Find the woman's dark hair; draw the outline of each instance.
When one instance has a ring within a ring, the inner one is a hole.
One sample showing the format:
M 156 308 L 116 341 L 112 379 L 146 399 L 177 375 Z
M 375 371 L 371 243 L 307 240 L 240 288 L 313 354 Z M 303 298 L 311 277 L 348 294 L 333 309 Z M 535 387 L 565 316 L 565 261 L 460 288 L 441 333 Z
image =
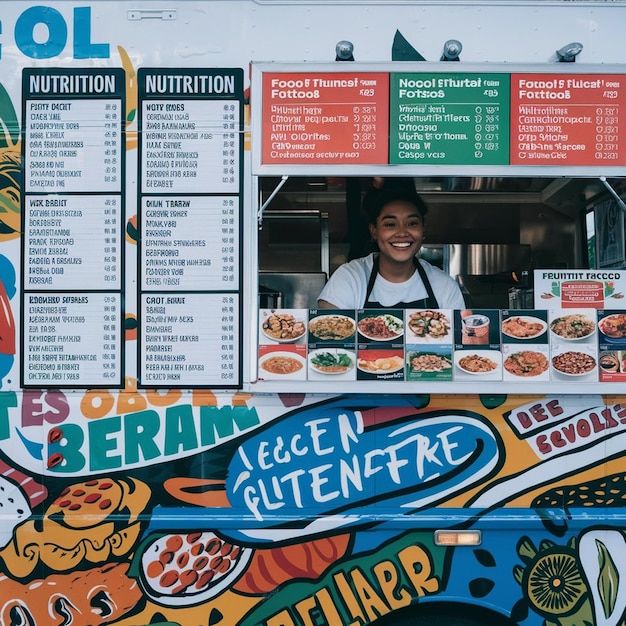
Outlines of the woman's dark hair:
M 375 224 L 378 217 L 384 206 L 395 201 L 405 201 L 415 206 L 423 218 L 428 210 L 427 206 L 415 190 L 414 182 L 412 178 L 389 178 L 384 180 L 383 187 L 380 189 L 373 188 L 366 193 L 363 202 L 363 207 L 370 224 Z

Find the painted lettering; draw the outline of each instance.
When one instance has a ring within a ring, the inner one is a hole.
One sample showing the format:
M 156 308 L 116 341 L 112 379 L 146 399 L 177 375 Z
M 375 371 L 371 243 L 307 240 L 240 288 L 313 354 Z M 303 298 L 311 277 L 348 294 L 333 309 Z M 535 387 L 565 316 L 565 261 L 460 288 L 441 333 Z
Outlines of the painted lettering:
M 155 460 L 160 457 L 173 458 L 185 453 L 193 453 L 259 425 L 260 421 L 255 409 L 242 406 L 198 407 L 187 404 L 166 407 L 164 416 L 158 411 L 150 409 L 86 421 L 86 433 L 78 424 L 64 423 L 60 429 L 63 435 L 48 442 L 48 464 L 51 471 L 58 473 L 72 473 L 86 470 L 93 472 L 111 471 Z M 42 423 L 44 412 L 35 403 L 32 412 Z
M 11 391 L 7 391 L 0 394 L 0 440 L 10 439 L 11 433 L 11 422 L 8 409 L 13 407 L 17 407 L 17 394 Z
M 14 30 L 15 46 L 25 55 L 34 59 L 50 59 L 61 55 L 64 51 L 68 42 L 68 23 L 60 11 L 50 6 L 31 6 L 20 14 L 16 21 Z M 72 15 L 73 59 L 110 58 L 110 45 L 106 43 L 93 43 L 91 39 L 92 35 L 92 20 L 91 7 L 74 7 Z M 45 41 L 38 41 L 38 33 L 47 32 L 47 37 Z M 4 30 L 0 23 L 0 33 Z M 0 46 L 0 59 L 2 55 L 2 50 Z

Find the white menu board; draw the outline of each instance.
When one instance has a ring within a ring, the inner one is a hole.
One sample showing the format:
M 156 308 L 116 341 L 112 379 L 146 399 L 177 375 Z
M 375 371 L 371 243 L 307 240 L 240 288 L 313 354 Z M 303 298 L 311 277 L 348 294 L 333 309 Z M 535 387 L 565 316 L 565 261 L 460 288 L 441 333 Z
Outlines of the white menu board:
M 121 251 L 123 240 L 123 221 L 119 195 L 75 195 L 63 197 L 43 197 L 28 195 L 25 202 L 27 209 L 24 223 L 26 288 L 51 289 L 119 289 L 121 285 Z
M 183 294 L 162 296 L 144 295 L 142 299 L 142 355 L 140 377 L 146 386 L 228 386 L 236 383 L 240 366 L 238 321 L 239 296 L 222 294 Z
M 144 261 L 141 265 L 142 289 L 185 290 L 220 290 L 227 286 L 237 288 L 239 284 L 239 258 L 238 251 L 239 229 L 239 207 L 238 198 L 231 196 L 149 197 L 142 198 L 142 241 Z
M 112 98 L 103 101 L 95 100 L 33 99 L 26 102 L 25 142 L 28 147 L 28 161 L 24 170 L 25 192 L 68 192 L 119 191 L 121 171 L 120 166 L 120 143 L 123 118 L 121 100 Z
M 24 315 L 21 331 L 22 366 L 21 379 L 22 387 L 123 387 L 124 297 L 123 249 L 124 245 L 125 117 L 125 73 L 122 69 L 30 68 L 23 71 L 22 158 L 24 173 L 24 193 L 21 198 L 23 279 L 21 296 Z
M 124 331 L 121 327 L 121 299 L 120 295 L 99 293 L 79 294 L 57 293 L 31 294 L 25 297 L 24 324 L 26 331 L 25 341 L 27 348 L 24 353 L 24 381 L 26 386 L 34 385 L 47 387 L 60 386 L 111 386 L 119 384 L 120 374 L 119 343 Z
M 142 68 L 138 74 L 140 140 L 139 144 L 138 225 L 139 232 L 138 299 L 141 304 L 138 321 L 138 387 L 194 387 L 241 388 L 242 283 L 241 276 L 242 234 L 241 230 L 243 146 L 243 69 L 215 68 L 158 69 Z
M 142 191 L 149 194 L 163 190 L 174 193 L 206 193 L 208 180 L 214 190 L 226 193 L 237 193 L 239 188 L 238 146 L 239 108 L 236 102 L 198 100 L 175 102 L 152 99 L 143 103 L 142 114 L 144 122 L 141 136 L 144 171 L 142 177 Z

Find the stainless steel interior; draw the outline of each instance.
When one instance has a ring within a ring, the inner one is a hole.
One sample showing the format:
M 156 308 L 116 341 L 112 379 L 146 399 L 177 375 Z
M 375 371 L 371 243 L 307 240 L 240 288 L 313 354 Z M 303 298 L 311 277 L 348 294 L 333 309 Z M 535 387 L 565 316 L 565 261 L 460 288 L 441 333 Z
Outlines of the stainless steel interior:
M 482 306 L 507 307 L 511 271 L 551 268 L 588 268 L 586 213 L 596 204 L 611 197 L 605 183 L 597 178 L 445 177 L 416 178 L 414 185 L 429 207 L 426 223 L 425 256 L 440 265 L 484 300 Z M 366 233 L 365 224 L 354 229 L 354 185 L 362 194 L 370 183 L 368 179 L 354 179 L 323 177 L 290 177 L 267 205 L 259 230 L 259 265 L 265 284 L 272 281 L 271 274 L 316 273 L 326 276 L 349 258 L 355 233 Z M 315 307 L 314 287 L 309 286 L 306 293 L 284 293 L 284 307 L 296 301 Z M 280 179 L 275 177 L 260 178 L 260 207 L 275 191 Z M 621 196 L 626 190 L 623 179 L 612 179 L 607 182 Z M 481 292 L 488 285 L 490 294 Z

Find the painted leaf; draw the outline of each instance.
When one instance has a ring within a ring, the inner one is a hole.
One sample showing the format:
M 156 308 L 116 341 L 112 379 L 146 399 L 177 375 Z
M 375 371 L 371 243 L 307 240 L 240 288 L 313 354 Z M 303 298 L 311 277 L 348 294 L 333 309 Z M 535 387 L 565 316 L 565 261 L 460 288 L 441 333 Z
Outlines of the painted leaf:
M 2 127 L 0 134 L 0 147 L 5 148 L 15 146 L 19 140 L 20 136 L 20 129 L 16 113 L 11 99 L 3 85 L 0 83 L 0 123 Z
M 605 617 L 609 617 L 613 612 L 615 608 L 619 584 L 619 575 L 616 567 L 607 548 L 602 541 L 596 540 L 596 546 L 598 550 L 599 572 L 598 585 L 598 589 L 602 604 Z

